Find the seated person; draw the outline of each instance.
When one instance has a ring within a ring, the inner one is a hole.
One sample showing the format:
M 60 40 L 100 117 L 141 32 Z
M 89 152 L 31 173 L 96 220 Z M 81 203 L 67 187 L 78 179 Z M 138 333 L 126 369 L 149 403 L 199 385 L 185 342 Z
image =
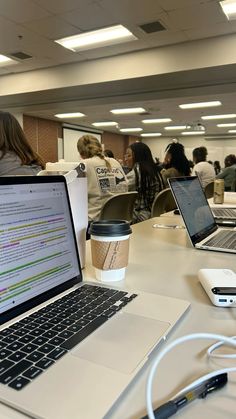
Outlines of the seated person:
M 77 141 L 77 147 L 80 155 L 86 167 L 88 186 L 88 218 L 89 222 L 99 219 L 100 212 L 102 207 L 108 198 L 114 194 L 123 193 L 128 191 L 128 185 L 126 177 L 122 168 L 119 162 L 113 158 L 105 157 L 100 143 L 97 138 L 91 135 L 84 135 Z
M 219 163 L 219 161 L 214 161 L 214 165 L 213 163 L 214 167 L 214 169 L 217 176 L 221 171 L 220 161 Z
M 195 148 L 193 151 L 193 160 L 195 165 L 194 166 L 192 174 L 194 175 L 198 175 L 198 176 L 203 188 L 209 183 L 214 181 L 215 177 L 215 171 L 213 165 L 206 161 L 207 153 L 208 155 L 206 147 L 202 146 L 201 147 Z
M 133 223 L 137 223 L 150 218 L 152 205 L 156 194 L 162 190 L 164 186 L 160 173 L 157 166 L 152 157 L 151 151 L 146 144 L 139 142 L 135 142 L 129 146 L 126 152 L 125 159 L 126 164 L 131 170 L 127 175 L 129 187 L 129 191 L 137 190 L 138 196 L 135 202 L 133 216 Z
M 236 156 L 232 154 L 226 156 L 224 161 L 225 165 L 225 168 L 215 177 L 218 179 L 224 179 L 224 187 L 225 191 L 235 191 L 236 181 Z
M 45 168 L 45 164 L 41 157 L 32 149 L 18 121 L 14 116 L 7 112 L 0 112 L 0 176 L 29 175 L 37 175 L 38 172 Z
M 173 142 L 166 147 L 166 153 L 164 161 L 164 167 L 161 173 L 164 182 L 165 188 L 169 188 L 168 178 L 174 177 L 185 176 L 189 176 L 191 171 L 189 162 L 185 154 L 183 145 L 179 143 Z

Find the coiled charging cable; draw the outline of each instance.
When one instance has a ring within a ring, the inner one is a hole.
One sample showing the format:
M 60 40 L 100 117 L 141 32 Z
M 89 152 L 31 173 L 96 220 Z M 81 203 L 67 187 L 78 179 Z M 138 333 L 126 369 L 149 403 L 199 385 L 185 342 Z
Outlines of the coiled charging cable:
M 166 346 L 158 355 L 154 361 L 148 376 L 146 387 L 146 403 L 147 411 L 149 419 L 155 419 L 155 415 L 153 410 L 152 401 L 152 388 L 154 376 L 156 372 L 157 367 L 160 362 L 165 355 L 178 345 L 191 340 L 204 339 L 206 340 L 213 339 L 218 341 L 214 344 L 208 349 L 207 353 L 209 357 L 226 358 L 236 358 L 236 354 L 214 354 L 213 352 L 218 348 L 223 345 L 236 347 L 236 341 L 235 336 L 231 337 L 227 337 L 223 335 L 208 333 L 196 333 L 183 336 L 175 340 L 171 343 Z M 176 398 L 189 391 L 190 391 L 202 383 L 206 380 L 210 379 L 220 374 L 229 372 L 236 371 L 236 367 L 230 367 L 226 368 L 223 368 L 209 373 L 199 378 L 184 388 L 172 398 Z

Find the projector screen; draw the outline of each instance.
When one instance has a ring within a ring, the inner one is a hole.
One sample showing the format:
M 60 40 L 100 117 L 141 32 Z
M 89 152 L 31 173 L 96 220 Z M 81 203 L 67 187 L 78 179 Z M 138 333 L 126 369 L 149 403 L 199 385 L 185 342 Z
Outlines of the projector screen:
M 63 152 L 64 156 L 63 157 L 65 161 L 70 162 L 76 162 L 80 160 L 80 156 L 77 150 L 77 142 L 80 137 L 84 135 L 92 135 L 98 139 L 101 143 L 101 133 L 93 132 L 91 132 L 83 130 L 82 131 L 80 127 L 77 128 L 73 126 L 74 127 L 63 126 Z

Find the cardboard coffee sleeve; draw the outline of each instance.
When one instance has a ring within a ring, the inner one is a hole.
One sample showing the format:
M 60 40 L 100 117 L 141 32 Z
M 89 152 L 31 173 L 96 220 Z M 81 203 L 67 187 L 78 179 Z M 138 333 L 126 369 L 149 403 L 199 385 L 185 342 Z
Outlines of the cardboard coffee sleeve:
M 128 265 L 129 245 L 129 237 L 127 240 L 106 242 L 103 242 L 91 239 L 92 263 L 94 267 L 98 269 L 105 270 L 120 269 L 125 267 Z

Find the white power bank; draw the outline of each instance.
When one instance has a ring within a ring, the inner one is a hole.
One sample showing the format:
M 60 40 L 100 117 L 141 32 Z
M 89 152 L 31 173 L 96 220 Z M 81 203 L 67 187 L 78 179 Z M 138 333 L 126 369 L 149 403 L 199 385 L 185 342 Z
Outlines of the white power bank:
M 201 284 L 205 290 L 213 304 L 220 307 L 236 307 L 236 274 L 232 270 L 226 269 L 199 269 L 198 276 Z

